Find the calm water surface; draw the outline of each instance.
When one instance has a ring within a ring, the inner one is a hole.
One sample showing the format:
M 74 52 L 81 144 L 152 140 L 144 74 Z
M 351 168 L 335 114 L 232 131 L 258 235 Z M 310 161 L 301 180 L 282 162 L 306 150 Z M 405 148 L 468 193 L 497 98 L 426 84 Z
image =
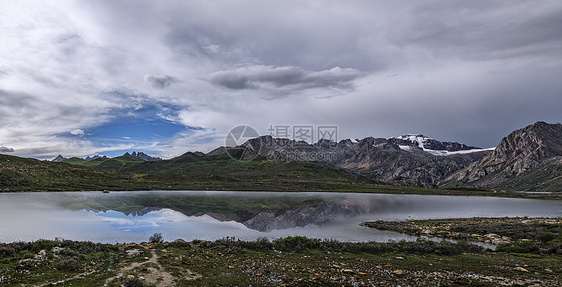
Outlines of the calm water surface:
M 360 222 L 379 220 L 432 219 L 442 218 L 523 216 L 534 217 L 562 217 L 562 201 L 479 197 L 331 193 L 214 192 L 186 191 L 138 191 L 134 192 L 113 192 L 109 194 L 97 192 L 47 193 L 0 193 L 0 242 L 29 241 L 58 238 L 110 243 L 147 241 L 151 234 L 158 232 L 163 234 L 165 240 L 171 241 L 179 238 L 189 241 L 195 239 L 213 240 L 229 236 L 247 240 L 254 240 L 261 237 L 274 238 L 296 235 L 301 235 L 313 238 L 329 238 L 353 242 L 364 241 L 415 240 L 415 237 L 361 227 Z M 260 200 L 289 201 L 295 199 L 323 201 L 310 209 L 286 208 L 276 211 L 275 216 L 260 215 L 258 223 L 233 219 L 216 212 L 221 206 L 211 206 L 214 212 L 206 214 L 198 209 L 194 211 L 175 208 L 173 202 L 188 202 L 192 199 L 193 206 L 218 204 L 234 200 L 260 204 Z

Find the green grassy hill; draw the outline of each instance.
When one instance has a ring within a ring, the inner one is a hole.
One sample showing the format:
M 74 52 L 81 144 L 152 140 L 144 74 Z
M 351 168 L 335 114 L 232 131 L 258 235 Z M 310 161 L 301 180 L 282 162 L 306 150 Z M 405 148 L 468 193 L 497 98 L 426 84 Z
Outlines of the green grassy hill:
M 126 165 L 134 165 L 145 162 L 144 160 L 136 158 L 124 156 L 112 158 L 98 158 L 90 161 L 75 157 L 67 159 L 63 161 L 65 163 L 84 166 L 88 167 L 92 167 L 101 170 L 119 170 L 123 169 Z
M 57 163 L 13 156 L 4 155 L 0 154 L 0 191 L 57 191 L 80 190 L 102 190 L 106 189 L 115 190 L 130 190 L 150 188 L 151 185 L 143 181 L 131 174 L 115 171 L 105 172 L 78 165 L 74 165 L 66 163 Z
M 343 170 L 309 162 L 255 160 L 246 162 L 236 161 L 226 155 L 207 155 L 200 153 L 188 153 L 169 160 L 145 162 L 129 158 L 101 159 L 88 162 L 74 158 L 58 163 L 4 155 L 0 155 L 0 191 L 70 191 L 93 190 L 205 190 L 268 191 L 284 191 L 297 192 L 316 191 L 405 193 L 452 195 L 491 195 L 491 191 L 477 190 L 450 190 L 403 186 L 396 186 L 383 184 L 376 180 L 349 173 Z
M 200 153 L 193 153 L 189 152 L 178 157 L 168 160 L 142 163 L 123 167 L 121 170 L 137 174 L 143 174 L 145 179 L 158 181 L 169 182 L 171 187 L 175 184 L 190 184 L 194 187 L 211 188 L 226 190 L 266 190 L 287 191 L 298 190 L 302 191 L 323 190 L 337 190 L 346 189 L 355 190 L 355 187 L 364 189 L 381 182 L 335 168 L 312 163 L 304 162 L 269 161 L 265 160 L 243 161 L 237 161 L 226 155 L 211 156 Z
M 257 161 L 243 162 L 236 161 L 227 156 L 209 156 L 199 153 L 188 153 L 170 160 L 150 162 L 128 157 L 119 157 L 111 159 L 99 159 L 90 161 L 74 158 L 58 163 L 5 155 L 0 155 L 0 191 L 64 191 L 87 190 L 152 190 L 156 189 L 177 190 L 239 190 L 272 191 L 367 191 L 380 189 L 379 182 L 358 175 L 350 174 L 342 170 L 310 163 L 296 162 Z

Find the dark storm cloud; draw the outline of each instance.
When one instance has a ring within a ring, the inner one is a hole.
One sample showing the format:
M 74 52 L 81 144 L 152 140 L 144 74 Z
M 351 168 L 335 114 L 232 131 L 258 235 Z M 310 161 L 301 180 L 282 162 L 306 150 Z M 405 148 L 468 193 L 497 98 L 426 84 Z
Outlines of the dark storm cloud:
M 188 9 L 170 11 L 169 32 L 166 36 L 166 44 L 183 60 L 186 56 L 205 58 L 219 66 L 227 65 L 240 66 L 250 64 L 256 64 L 278 66 L 294 66 L 309 70 L 323 70 L 335 67 L 351 67 L 364 71 L 380 70 L 384 64 L 381 58 L 372 56 L 379 45 L 374 38 L 379 38 L 376 21 L 386 4 L 374 5 L 369 1 L 359 1 L 350 6 L 339 2 L 329 1 L 320 3 L 316 1 L 242 1 L 240 2 L 225 2 L 220 5 L 211 5 L 201 2 L 192 2 Z M 231 11 L 237 11 L 235 16 Z
M 174 77 L 167 75 L 162 75 L 158 76 L 154 75 L 146 75 L 144 78 L 145 82 L 153 88 L 164 89 L 177 82 L 178 80 Z
M 390 20 L 391 26 L 386 34 L 390 42 L 402 47 L 409 46 L 415 46 L 429 49 L 436 53 L 471 59 L 486 60 L 532 55 L 559 54 L 562 41 L 562 7 L 558 5 L 548 5 L 547 0 L 539 5 L 535 2 L 525 1 L 514 1 L 507 4 L 503 1 L 440 1 L 436 2 L 421 2 L 402 13 L 396 15 Z
M 3 146 L 0 146 L 0 153 L 14 152 L 14 149 L 12 148 L 7 147 Z
M 287 66 L 283 67 L 265 66 L 252 66 L 250 67 L 241 68 L 225 71 L 215 72 L 209 76 L 209 81 L 217 85 L 230 89 L 237 90 L 252 89 L 265 90 L 270 92 L 283 94 L 296 92 L 308 89 L 320 88 L 351 89 L 353 86 L 352 81 L 356 79 L 362 74 L 356 69 L 344 69 L 337 67 L 329 70 L 317 71 L 319 72 L 308 71 L 298 67 Z

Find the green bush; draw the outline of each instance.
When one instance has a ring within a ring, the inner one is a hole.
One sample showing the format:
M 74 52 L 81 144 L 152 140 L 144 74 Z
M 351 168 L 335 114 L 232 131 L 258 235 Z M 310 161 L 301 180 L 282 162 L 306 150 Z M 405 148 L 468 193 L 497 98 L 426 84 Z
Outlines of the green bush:
M 154 233 L 149 239 L 150 242 L 153 243 L 162 243 L 164 242 L 163 237 L 164 236 L 160 233 Z

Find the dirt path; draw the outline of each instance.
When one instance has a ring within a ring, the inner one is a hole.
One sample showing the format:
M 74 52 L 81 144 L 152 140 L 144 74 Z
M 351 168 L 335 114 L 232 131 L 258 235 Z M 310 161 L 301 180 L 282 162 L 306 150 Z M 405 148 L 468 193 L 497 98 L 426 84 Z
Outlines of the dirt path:
M 128 272 L 138 267 L 145 265 L 150 265 L 145 269 L 149 270 L 146 272 L 140 272 L 145 280 L 147 284 L 159 286 L 174 286 L 174 277 L 170 273 L 165 271 L 161 264 L 158 261 L 158 256 L 154 250 L 151 250 L 151 258 L 144 262 L 138 263 L 137 262 L 133 263 L 129 266 L 122 268 L 119 273 L 124 275 Z M 106 279 L 104 286 L 109 286 L 110 282 L 118 278 L 118 276 Z M 149 248 L 143 247 L 147 249 Z

